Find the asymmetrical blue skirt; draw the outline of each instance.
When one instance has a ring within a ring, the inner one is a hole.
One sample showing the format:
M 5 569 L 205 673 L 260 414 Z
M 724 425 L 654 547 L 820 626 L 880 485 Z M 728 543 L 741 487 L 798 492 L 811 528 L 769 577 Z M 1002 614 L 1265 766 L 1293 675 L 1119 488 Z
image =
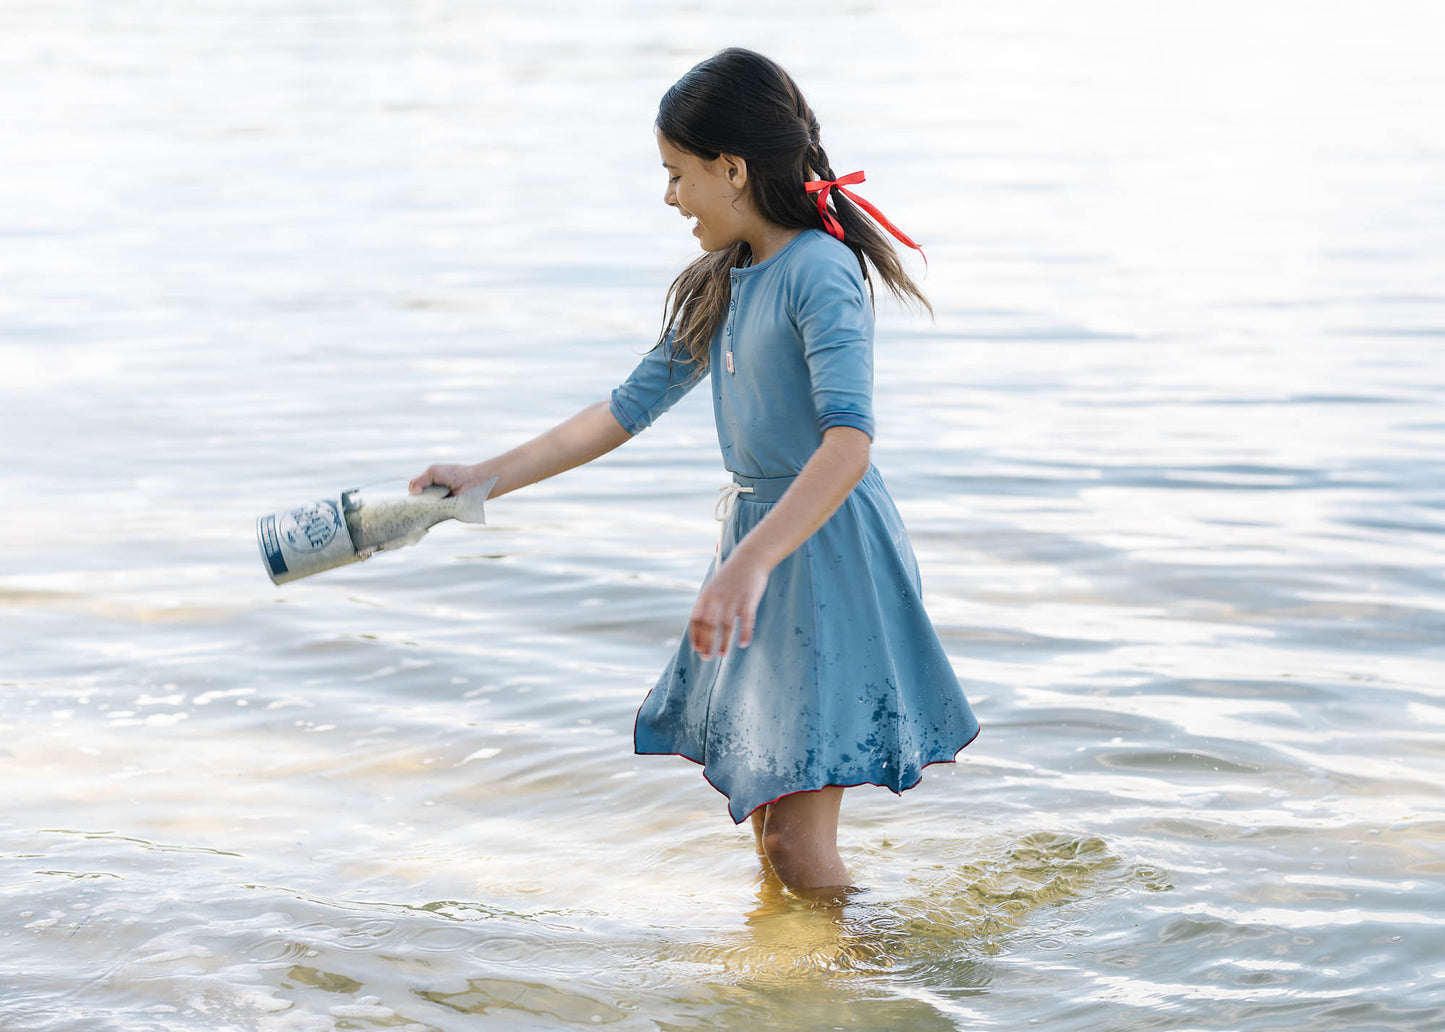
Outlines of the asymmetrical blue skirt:
M 789 794 L 832 786 L 880 785 L 899 793 L 919 783 L 924 766 L 951 759 L 978 734 L 979 726 L 922 605 L 917 564 L 902 522 L 877 470 L 872 468 L 825 525 L 773 570 L 757 613 L 753 644 L 705 662 L 693 651 L 685 631 L 674 658 L 640 708 L 635 729 L 635 749 L 638 754 L 677 754 L 701 764 L 708 781 L 728 798 L 730 816 L 740 824 L 757 808 Z M 734 480 L 755 493 L 741 495 L 722 531 L 722 558 L 769 512 L 793 478 L 751 478 L 735 475 Z

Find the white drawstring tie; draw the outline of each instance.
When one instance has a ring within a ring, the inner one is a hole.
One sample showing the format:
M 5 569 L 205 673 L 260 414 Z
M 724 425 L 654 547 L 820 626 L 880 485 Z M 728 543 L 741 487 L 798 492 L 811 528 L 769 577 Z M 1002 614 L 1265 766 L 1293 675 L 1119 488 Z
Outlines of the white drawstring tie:
M 734 511 L 739 497 L 743 494 L 754 494 L 754 488 L 741 486 L 735 482 L 730 482 L 719 489 L 720 496 L 715 504 L 714 517 L 721 523 L 725 523 Z
M 741 486 L 735 482 L 730 482 L 719 489 L 719 497 L 715 505 L 714 514 L 716 520 L 720 523 L 717 553 L 720 557 L 721 544 L 726 523 L 735 509 L 738 500 L 741 495 L 754 493 L 754 488 Z

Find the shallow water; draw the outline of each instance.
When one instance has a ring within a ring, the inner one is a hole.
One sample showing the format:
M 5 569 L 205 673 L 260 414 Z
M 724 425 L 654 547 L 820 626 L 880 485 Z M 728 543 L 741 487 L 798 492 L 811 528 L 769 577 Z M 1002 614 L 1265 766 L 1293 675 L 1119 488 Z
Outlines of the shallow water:
M 919 3 L 792 11 L 539 3 L 524 11 L 430 4 L 99 4 L 8 4 L 0 48 L 0 490 L 8 532 L 0 548 L 0 1027 L 9 1030 L 662 1029 L 1428 1030 L 1445 1027 L 1445 647 L 1445 419 L 1445 143 L 1439 13 L 1431 6 L 1016 4 L 990 9 Z M 690 763 L 630 754 L 631 718 L 679 632 L 711 547 L 719 466 L 708 407 L 699 395 L 607 460 L 489 506 L 489 527 L 440 526 L 419 546 L 277 590 L 264 578 L 252 538 L 256 515 L 510 446 L 610 389 L 651 341 L 665 284 L 693 245 L 662 196 L 649 122 L 659 93 L 691 63 L 729 41 L 771 50 L 809 89 L 837 167 L 867 169 L 868 196 L 925 244 L 937 321 L 881 314 L 875 454 L 914 536 L 930 610 L 985 728 L 979 741 L 900 800 L 872 787 L 847 793 L 840 844 L 861 890 L 842 910 L 813 909 L 759 882 L 748 839 Z

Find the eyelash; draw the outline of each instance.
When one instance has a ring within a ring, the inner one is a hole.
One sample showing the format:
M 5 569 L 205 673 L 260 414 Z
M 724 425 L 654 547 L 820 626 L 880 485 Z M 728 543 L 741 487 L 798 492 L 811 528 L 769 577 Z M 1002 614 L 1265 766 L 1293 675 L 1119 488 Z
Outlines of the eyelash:
M 675 176 L 669 177 L 668 182 L 671 183 L 675 183 L 679 181 L 681 177 L 680 176 Z

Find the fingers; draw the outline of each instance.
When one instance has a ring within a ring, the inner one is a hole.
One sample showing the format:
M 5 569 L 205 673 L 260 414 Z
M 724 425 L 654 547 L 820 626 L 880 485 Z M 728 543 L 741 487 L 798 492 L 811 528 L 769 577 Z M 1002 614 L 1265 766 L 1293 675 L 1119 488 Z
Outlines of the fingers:
M 751 644 L 754 626 L 754 608 L 741 600 L 731 606 L 716 604 L 713 599 L 700 598 L 689 621 L 689 636 L 693 648 L 701 658 L 706 660 L 727 654 L 734 628 L 741 624 L 741 630 L 737 639 L 738 648 L 744 648 Z
M 737 646 L 744 649 L 753 642 L 756 616 L 768 577 L 768 571 L 747 562 L 737 565 L 736 559 L 730 559 L 722 564 L 700 592 L 689 621 L 689 636 L 693 648 L 704 661 L 726 654 L 735 629 L 738 629 Z
M 434 464 L 409 482 L 408 489 L 410 494 L 416 494 L 428 487 L 435 485 L 447 487 L 451 494 L 457 494 L 464 483 L 465 467 L 449 464 Z
M 436 482 L 437 467 L 434 465 L 428 467 L 424 472 L 411 480 L 408 485 L 409 494 L 418 494 L 425 488 Z
M 747 648 L 752 642 L 755 624 L 755 609 L 750 609 L 743 616 L 737 642 L 739 648 Z
M 722 622 L 710 617 L 694 615 L 690 623 L 690 637 L 693 648 L 703 660 L 707 660 L 726 654 L 731 630 L 731 622 Z
M 712 623 L 704 618 L 695 610 L 689 621 L 689 640 L 694 651 L 703 659 L 710 659 L 714 630 Z

